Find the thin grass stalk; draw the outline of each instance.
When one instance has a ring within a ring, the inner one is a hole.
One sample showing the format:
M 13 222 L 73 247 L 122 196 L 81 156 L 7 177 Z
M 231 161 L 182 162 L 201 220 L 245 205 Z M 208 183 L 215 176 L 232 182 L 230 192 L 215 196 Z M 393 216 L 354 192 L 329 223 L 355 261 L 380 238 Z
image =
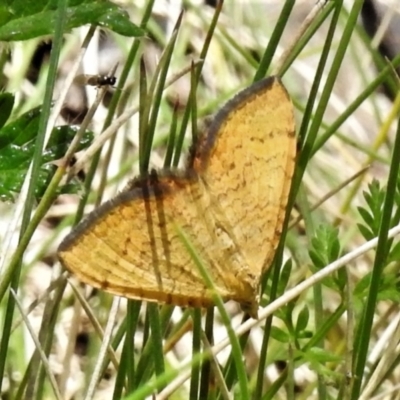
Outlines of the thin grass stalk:
M 19 239 L 19 248 L 28 228 L 31 220 L 32 212 L 35 202 L 35 191 L 42 159 L 48 120 L 50 116 L 52 99 L 57 73 L 58 63 L 62 45 L 62 40 L 65 23 L 65 16 L 68 0 L 59 0 L 59 7 L 56 21 L 55 32 L 52 49 L 50 56 L 46 87 L 39 123 L 38 132 L 35 143 L 35 148 L 31 166 L 31 173 L 30 178 L 21 225 Z M 15 308 L 15 300 L 13 296 L 9 295 L 4 319 L 4 323 L 0 348 L 0 377 L 4 376 L 12 324 Z M 0 299 L 2 299 L 8 285 L 8 280 L 11 279 L 11 288 L 17 293 L 20 279 L 21 269 L 23 258 L 23 252 L 18 252 L 18 248 L 14 255 L 14 266 L 10 262 L 7 281 L 3 282 L 4 292 L 0 294 Z M 2 388 L 3 380 L 0 380 L 0 393 Z
M 135 363 L 134 350 L 135 339 L 135 335 L 138 324 L 140 312 L 141 304 L 143 303 L 136 301 L 128 300 L 127 309 L 127 322 L 125 338 L 124 349 L 125 350 L 124 355 L 127 360 L 126 364 L 127 368 L 125 372 L 127 379 L 128 385 L 127 390 L 127 394 L 134 390 Z M 119 369 L 117 373 L 120 373 Z M 124 369 L 120 370 L 123 371 Z
M 300 209 L 300 213 L 304 216 L 305 228 L 306 234 L 309 239 L 315 236 L 315 228 L 312 216 L 311 217 L 310 208 L 307 200 L 307 196 L 303 187 L 300 185 L 297 197 L 297 202 Z M 324 312 L 322 292 L 322 287 L 319 283 L 313 286 L 313 295 L 314 311 L 315 329 L 318 330 L 323 324 Z M 326 399 L 327 393 L 325 383 L 323 377 L 319 372 L 317 376 L 318 382 L 318 398 L 322 400 Z M 316 347 L 323 349 L 324 347 L 324 340 L 322 337 L 321 340 L 316 343 Z
M 329 1 L 323 5 L 323 9 L 316 17 L 312 22 L 308 28 L 294 46 L 292 50 L 283 63 L 279 69 L 278 76 L 283 76 L 287 71 L 292 64 L 297 58 L 312 38 L 318 31 L 326 20 L 330 15 L 333 9 L 337 7 L 337 3 L 333 1 Z
M 105 358 L 110 344 L 112 339 L 112 333 L 114 329 L 116 319 L 119 306 L 121 299 L 118 297 L 114 297 L 112 305 L 110 309 L 106 327 L 104 333 L 104 337 L 100 348 L 99 355 L 96 361 L 96 364 L 91 377 L 85 397 L 85 400 L 89 400 L 93 399 L 97 385 L 101 377 L 102 364 Z
M 288 21 L 293 8 L 296 2 L 295 0 L 286 0 L 286 1 L 282 9 L 276 25 L 271 36 L 266 49 L 262 57 L 253 80 L 255 82 L 263 78 L 267 73 L 281 38 Z
M 170 326 L 172 314 L 173 314 L 175 307 L 175 306 L 168 304 L 166 304 L 161 307 L 160 315 L 160 319 L 162 332 L 162 335 L 164 338 Z
M 158 377 L 154 380 L 149 380 L 141 386 L 137 388 L 134 392 L 127 396 L 126 396 L 125 400 L 144 400 L 148 396 L 150 396 L 160 389 L 159 388 L 166 386 L 170 382 L 179 375 L 179 371 L 174 369 L 168 369 L 165 373 Z M 198 355 L 193 361 L 193 363 L 200 363 L 203 358 Z
M 384 82 L 388 75 L 392 73 L 393 68 L 397 68 L 400 64 L 400 54 L 392 60 L 390 65 L 386 66 L 368 86 L 364 89 L 338 118 L 331 124 L 329 126 L 323 134 L 319 135 L 315 142 L 311 152 L 311 157 L 315 155 L 315 154 L 325 143 L 340 127 L 357 109 L 372 93 L 376 91 L 379 86 Z
M 177 100 L 174 105 L 174 108 L 172 114 L 172 119 L 170 129 L 168 136 L 168 140 L 166 152 L 164 159 L 164 168 L 169 168 L 171 165 L 173 153 L 175 145 L 175 140 L 177 131 L 178 121 L 178 111 L 179 103 Z
M 351 372 L 352 368 L 353 348 L 354 339 L 355 323 L 355 319 L 354 290 L 354 284 L 351 279 L 349 268 L 345 268 L 344 271 L 346 275 L 346 284 L 345 291 L 344 302 L 346 306 L 347 316 L 346 333 L 345 344 L 346 348 L 345 357 L 343 368 L 340 369 L 343 371 L 343 376 L 341 380 L 341 384 L 340 388 L 344 395 L 342 396 L 345 400 L 350 399 L 351 395 L 351 387 L 348 383 L 348 377 Z
M 82 295 L 81 291 L 74 286 L 70 281 L 69 283 L 74 292 L 75 297 L 78 299 L 81 305 L 93 327 L 100 341 L 104 341 L 104 332 L 102 327 L 88 303 Z M 122 331 L 126 331 L 126 324 L 123 322 L 117 330 L 116 334 L 114 335 L 112 347 L 107 347 L 108 353 L 108 358 L 112 363 L 115 369 L 118 371 L 120 367 L 117 357 L 115 352 L 118 347 L 123 335 Z M 103 375 L 104 373 L 105 368 L 104 366 L 103 371 Z
M 163 350 L 162 339 L 162 334 L 160 318 L 159 312 L 158 305 L 154 303 L 148 303 L 148 309 L 149 313 L 148 313 L 151 331 L 151 339 L 152 355 L 154 363 L 154 371 L 157 376 L 161 375 L 165 370 Z
M 150 318 L 148 315 L 145 320 L 145 326 L 144 333 L 145 331 L 143 342 L 144 344 L 142 349 L 140 358 L 137 365 L 136 371 L 135 382 L 135 386 L 137 386 L 141 383 L 151 379 L 151 377 L 154 372 L 154 368 L 153 357 L 152 353 L 153 339 L 149 332 Z M 168 322 L 172 314 L 173 307 L 167 306 L 163 306 L 161 313 L 161 321 L 159 331 L 162 338 L 167 328 Z M 161 353 L 163 354 L 163 349 L 161 349 Z
M 378 151 L 379 149 L 389 136 L 389 132 L 392 124 L 399 114 L 400 110 L 400 94 L 397 95 L 393 102 L 393 105 L 389 114 L 384 122 L 383 122 L 378 134 L 371 146 L 373 150 Z M 341 214 L 346 214 L 350 207 L 353 200 L 357 194 L 360 190 L 363 180 L 364 180 L 362 175 L 355 183 L 350 190 L 340 209 Z M 375 160 L 369 155 L 363 165 L 369 165 Z
M 139 149 L 138 153 L 139 159 L 139 168 L 140 174 L 144 174 L 148 169 L 145 164 L 144 157 L 146 146 L 146 140 L 145 135 L 147 134 L 148 118 L 150 110 L 151 98 L 148 94 L 148 86 L 147 79 L 146 68 L 143 57 L 141 57 L 140 62 L 140 68 L 139 91 Z
M 220 312 L 222 321 L 226 328 L 229 339 L 231 343 L 233 356 L 235 363 L 238 381 L 241 393 L 244 399 L 250 397 L 247 376 L 245 368 L 240 344 L 235 332 L 232 327 L 230 318 L 226 311 L 222 300 L 215 288 L 212 280 L 205 266 L 204 266 L 195 249 L 189 241 L 184 232 L 177 225 L 176 228 L 177 232 L 192 259 L 195 263 L 203 280 L 209 289 L 212 290 L 214 303 Z
M 182 22 L 183 12 L 181 12 L 176 23 L 174 28 L 169 42 L 164 52 L 158 65 L 160 71 L 158 77 L 156 86 L 154 92 L 153 96 L 151 116 L 150 115 L 148 137 L 146 141 L 146 145 L 145 154 L 147 157 L 145 164 L 149 164 L 150 155 L 156 124 L 161 102 L 164 89 L 166 85 L 167 75 L 175 46 L 178 33 Z
M 182 120 L 180 129 L 177 138 L 176 142 L 175 151 L 172 164 L 173 167 L 177 167 L 179 163 L 180 155 L 182 150 L 185 134 L 191 111 L 191 106 L 189 101 L 186 107 Z M 223 0 L 219 0 L 216 8 L 211 22 L 204 42 L 203 47 L 200 53 L 200 60 L 205 60 L 218 20 L 220 14 L 222 10 Z M 196 71 L 196 88 L 191 87 L 191 90 L 195 91 L 201 74 L 202 68 L 202 64 L 198 63 Z
M 25 314 L 29 316 L 29 314 L 33 312 L 39 304 L 44 303 L 48 297 L 54 290 L 59 284 L 62 284 L 62 282 L 65 278 L 66 272 L 59 277 L 51 282 L 50 284 L 43 295 L 39 297 L 29 304 L 29 306 L 25 308 Z M 13 325 L 12 329 L 12 333 L 14 333 L 15 332 L 17 328 L 19 328 L 23 321 L 23 318 L 18 318 L 20 319 L 16 319 Z
M 73 315 L 71 319 L 71 325 L 68 335 L 67 343 L 64 357 L 62 361 L 62 371 L 61 375 L 58 380 L 59 382 L 59 387 L 63 398 L 67 397 L 66 396 L 66 384 L 70 375 L 71 371 L 71 363 L 75 350 L 76 343 L 76 339 L 79 333 L 80 323 L 82 315 L 82 307 L 78 299 L 75 298 L 73 306 Z
M 201 364 L 201 376 L 199 394 L 199 399 L 208 398 L 210 386 L 211 364 L 207 359 Z M 205 336 L 210 346 L 214 344 L 213 332 L 214 330 L 214 307 L 209 307 L 206 312 L 205 329 Z
M 158 63 L 152 79 L 149 88 L 141 88 L 141 98 L 142 104 L 139 115 L 140 121 L 139 125 L 140 129 L 139 134 L 139 169 L 141 174 L 144 175 L 148 172 L 151 152 L 156 124 L 163 91 L 166 85 L 166 78 L 169 68 L 176 40 L 179 27 L 181 22 L 182 15 L 181 13 L 176 24 L 176 30 L 173 31 L 171 38 Z M 140 70 L 144 71 L 144 64 Z
M 248 52 L 237 39 L 237 37 L 233 37 L 225 30 L 223 26 L 221 26 L 220 29 L 221 34 L 228 44 L 230 46 L 238 53 L 242 56 L 245 61 L 255 69 L 257 69 L 259 62 L 255 59 L 254 55 Z
M 295 384 L 294 369 L 295 371 L 294 360 L 293 349 L 294 345 L 291 340 L 290 340 L 288 344 L 288 358 L 285 370 L 287 371 L 287 379 L 285 383 L 286 395 L 287 400 L 294 400 L 295 398 L 294 394 L 295 390 Z
M 140 308 L 140 304 L 138 307 L 135 301 L 128 300 L 127 305 L 127 314 L 123 322 L 119 327 L 114 335 L 112 343 L 112 347 L 116 350 L 124 337 L 124 341 L 119 364 L 117 371 L 116 381 L 113 393 L 113 399 L 118 399 L 122 397 L 123 390 L 126 389 L 126 393 L 131 393 L 134 384 L 133 381 L 135 370 L 134 339 L 134 335 L 132 332 L 136 331 Z
M 103 131 L 109 127 L 115 114 L 117 113 L 117 108 L 120 103 L 121 98 L 128 76 L 132 69 L 138 53 L 142 39 L 138 38 L 135 38 L 129 52 L 122 71 L 117 82 L 117 86 L 110 103 L 106 119 L 105 119 L 102 130 Z M 155 0 L 149 0 L 146 5 L 140 25 L 141 29 L 145 30 L 148 22 L 151 16 Z M 115 143 L 116 137 L 115 135 L 110 139 L 107 154 L 107 158 L 110 159 Z M 105 178 L 100 180 L 100 186 L 98 190 L 98 197 L 102 197 L 105 187 Z M 105 177 L 109 163 L 105 163 L 102 172 L 102 176 Z
M 200 353 L 201 349 L 201 335 L 200 333 L 202 329 L 201 324 L 201 309 L 193 309 L 191 313 L 193 322 L 192 354 Z M 192 365 L 189 395 L 189 398 L 194 400 L 199 398 L 200 366 L 198 365 Z
M 355 64 L 356 69 L 362 88 L 368 86 L 370 82 L 368 71 L 365 67 L 365 57 L 364 53 L 367 47 L 367 45 L 363 48 L 360 49 L 360 44 L 356 42 L 354 43 L 350 43 L 349 51 L 351 55 L 352 60 Z M 379 109 L 379 105 L 377 101 L 371 101 L 373 119 L 374 119 L 379 127 L 383 123 L 382 119 L 381 110 Z M 366 34 L 363 29 L 357 29 L 357 37 L 360 37 L 364 42 L 367 42 Z M 380 70 L 380 71 L 388 64 L 386 61 Z M 371 49 L 371 51 L 376 51 L 376 49 Z M 374 99 L 377 100 L 377 95 Z M 370 39 L 368 36 L 368 42 Z M 373 98 L 370 99 L 373 100 Z
M 284 385 L 288 378 L 288 373 L 286 368 L 280 375 L 271 385 L 261 398 L 263 400 L 271 400 L 276 399 L 276 396 L 279 389 Z M 254 399 L 256 399 L 255 396 Z
M 298 134 L 299 145 L 303 152 L 306 141 L 308 146 L 315 141 L 315 138 L 317 133 L 317 129 L 309 130 L 313 133 L 309 140 L 307 133 L 312 119 L 312 111 L 315 105 L 318 92 L 332 46 L 333 41 L 341 11 L 342 4 L 342 0 L 339 0 L 336 5 L 326 37 L 325 42 L 313 82 L 308 98 L 306 107 L 303 114 L 302 123 Z
M 151 94 L 148 95 L 148 86 L 147 81 L 146 70 L 144 60 L 141 56 L 140 63 L 139 93 L 139 147 L 138 151 L 139 165 L 139 170 L 140 174 L 146 173 L 149 167 L 145 163 L 145 158 L 146 140 L 145 135 L 147 134 L 148 118 L 150 110 L 151 102 Z
M 36 349 L 41 359 L 43 365 L 46 371 L 54 395 L 56 399 L 61 400 L 62 398 L 61 392 L 60 392 L 55 378 L 50 366 L 49 359 L 43 351 L 41 347 L 41 344 L 35 334 L 35 331 L 26 315 L 24 314 L 22 305 L 18 299 L 13 289 L 11 289 L 11 292 L 14 297 L 16 301 L 16 304 L 24 320 L 24 322 L 30 334 L 32 339 L 35 343 Z
M 46 302 L 39 334 L 39 340 L 43 348 L 45 355 L 49 357 L 53 343 L 53 339 L 55 332 L 55 328 L 63 294 L 66 286 L 66 281 L 64 284 L 58 286 L 51 299 L 49 298 Z M 35 394 L 31 397 L 27 396 L 27 398 L 36 398 L 39 400 L 43 398 L 44 386 L 46 374 L 45 373 L 45 369 L 39 358 L 39 354 L 35 352 L 32 357 L 33 363 L 32 375 L 30 380 L 28 383 L 27 391 L 29 391 L 29 385 L 31 384 L 32 393 Z
M 352 36 L 362 4 L 363 3 L 357 0 L 354 4 L 345 27 L 335 56 L 333 60 L 331 68 L 328 74 L 325 86 L 321 96 L 321 99 L 316 109 L 314 118 L 308 133 L 306 142 L 302 149 L 302 153 L 299 159 L 299 167 L 296 171 L 301 175 L 296 177 L 294 181 L 295 188 L 300 184 L 300 179 L 303 174 L 311 154 L 312 149 L 327 106 L 340 68 L 350 40 Z M 341 8 L 342 4 L 338 2 L 336 7 Z
M 47 127 L 47 122 L 49 118 L 53 91 L 56 77 L 58 63 L 62 42 L 62 37 L 65 21 L 66 1 L 60 1 L 60 7 L 57 16 L 57 21 L 54 40 L 50 58 L 50 64 L 41 116 L 40 119 L 34 154 L 32 162 L 31 179 L 30 179 L 25 207 L 21 225 L 19 245 L 9 266 L 9 271 L 14 273 L 11 286 L 16 291 L 19 283 L 21 264 L 22 264 L 23 252 L 17 250 L 23 248 L 25 244 L 28 245 L 31 235 L 29 235 L 30 231 L 34 232 L 30 223 L 34 199 L 34 194 L 39 173 L 43 151 L 42 150 L 44 145 Z M 0 376 L 4 376 L 4 368 L 11 329 L 12 317 L 14 313 L 15 305 L 15 299 L 9 296 L 7 307 L 0 352 L 1 356 L 0 367 L 1 372 Z M 30 238 L 26 240 L 27 234 Z
M 212 381 L 210 381 L 209 385 L 211 389 L 216 388 L 213 390 L 209 390 L 209 395 L 206 397 L 209 399 L 215 399 L 215 393 L 217 388 L 223 400 L 232 400 L 233 398 L 229 391 L 223 376 L 220 366 L 216 357 L 212 356 L 209 360 L 205 361 L 206 362 L 202 364 L 210 364 L 210 373 L 212 370 Z M 202 339 L 203 345 L 212 355 L 211 349 L 211 345 L 208 340 L 204 332 L 202 332 Z M 205 397 L 200 397 L 201 399 Z
M 149 341 L 149 318 L 146 317 L 144 322 L 143 333 L 143 339 L 142 346 L 140 350 L 140 357 L 137 363 L 135 376 L 134 383 L 135 388 L 151 377 L 152 373 L 151 366 L 152 366 L 151 359 L 151 345 Z M 148 312 L 146 308 L 146 315 Z
M 24 395 L 31 372 L 32 364 L 32 358 L 28 363 L 25 369 L 24 374 L 22 378 L 19 383 L 17 390 L 13 398 L 15 400 L 25 400 L 26 398 Z
M 272 316 L 265 321 L 263 341 L 261 348 L 259 364 L 258 368 L 255 393 L 254 394 L 255 398 L 261 398 L 263 387 L 265 365 L 272 322 Z M 282 242 L 284 241 L 288 220 L 288 213 L 287 211 L 281 240 L 275 256 L 271 288 L 270 293 L 270 299 L 274 300 L 276 297 L 280 274 L 280 268 L 278 268 L 282 262 L 283 246 Z M 332 20 L 323 51 L 317 71 L 317 75 L 321 75 L 326 63 L 326 59 L 330 50 L 337 21 L 341 8 L 341 2 L 339 1 L 336 5 L 334 16 Z M 308 120 L 306 112 L 302 120 L 305 125 L 301 127 L 299 132 L 300 148 L 304 148 L 301 144 L 304 139 Z M 293 182 L 287 207 L 288 211 L 292 208 L 298 188 L 295 187 Z M 311 92 L 308 102 L 309 113 L 311 114 L 317 90 L 318 84 L 314 83 L 314 92 Z M 319 83 L 319 78 L 314 81 Z M 296 167 L 295 175 L 296 175 L 297 168 Z
M 190 100 L 191 117 L 192 139 L 192 143 L 196 145 L 198 138 L 198 132 L 197 121 L 198 123 L 197 114 L 197 99 L 196 95 L 197 91 L 196 78 L 196 71 L 194 63 L 192 61 L 191 78 L 191 83 L 190 96 L 189 94 Z
M 366 365 L 366 361 L 377 300 L 382 273 L 386 260 L 388 252 L 388 233 L 391 223 L 391 217 L 395 200 L 399 172 L 400 146 L 400 121 L 399 119 L 395 140 L 393 146 L 392 160 L 387 185 L 387 189 L 384 202 L 382 217 L 380 224 L 378 241 L 370 283 L 367 300 L 360 324 L 358 327 L 354 347 L 354 362 L 353 385 L 351 395 L 351 399 L 355 400 L 359 398 L 363 376 Z
M 184 334 L 191 330 L 193 326 L 193 322 L 191 316 L 191 310 L 187 308 L 183 313 L 180 319 L 174 325 L 170 331 L 165 343 L 164 348 L 164 352 L 165 354 L 172 350 L 176 343 L 182 338 Z
M 237 380 L 237 373 L 236 369 L 234 355 L 232 351 L 224 369 L 224 374 L 226 385 L 230 390 Z M 239 336 L 238 341 L 239 339 L 239 345 L 242 352 L 244 352 L 245 348 L 247 344 L 250 333 L 250 329 L 249 331 Z M 249 320 L 248 315 L 244 314 L 243 321 Z M 222 395 L 220 395 L 219 398 L 222 399 Z
M 113 390 L 112 400 L 118 400 L 124 397 L 124 391 L 125 375 L 127 375 L 129 380 L 129 374 L 126 373 L 131 367 L 128 365 L 130 362 L 129 358 L 133 358 L 133 353 L 129 353 L 129 345 L 127 345 L 127 341 L 125 338 L 124 345 L 122 352 L 119 365 Z M 132 391 L 127 386 L 126 390 L 126 394 L 128 394 Z
M 373 46 L 373 41 L 361 26 L 357 25 L 356 29 L 358 36 L 363 42 L 375 65 L 377 70 L 380 71 L 384 69 L 387 65 L 389 61 L 387 57 L 379 52 L 377 48 Z M 396 95 L 398 91 L 398 87 L 396 75 L 394 74 L 390 76 L 386 76 L 384 84 L 389 96 L 393 99 Z M 365 60 L 367 62 L 371 60 Z

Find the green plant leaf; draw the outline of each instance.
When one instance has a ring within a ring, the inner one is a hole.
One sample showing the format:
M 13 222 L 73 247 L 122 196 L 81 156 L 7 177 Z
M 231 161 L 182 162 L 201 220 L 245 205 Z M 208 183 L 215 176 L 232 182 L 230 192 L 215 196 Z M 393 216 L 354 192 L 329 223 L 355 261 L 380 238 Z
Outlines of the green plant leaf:
M 323 349 L 319 347 L 312 347 L 306 352 L 304 353 L 300 351 L 299 350 L 299 354 L 302 354 L 304 359 L 312 363 L 316 363 L 337 362 L 341 361 L 341 357 L 332 353 L 331 351 Z M 297 352 L 295 352 L 295 355 L 297 355 Z
M 288 343 L 290 338 L 288 334 L 286 332 L 279 328 L 275 326 L 272 326 L 271 329 L 271 337 L 272 337 L 276 340 L 282 343 Z
M 400 258 L 400 242 L 399 242 L 395 244 L 394 245 L 390 251 L 388 258 L 388 263 L 393 262 L 398 262 L 398 261 Z
M 280 295 L 283 294 L 286 289 L 292 270 L 292 261 L 289 259 L 284 265 L 281 271 L 279 283 L 277 292 L 279 296 Z
M 382 209 L 385 196 L 385 190 L 383 189 L 378 181 L 374 179 L 368 186 L 368 191 L 363 192 L 364 199 L 368 207 L 358 207 L 359 214 L 364 222 L 363 224 L 357 224 L 360 231 L 366 240 L 370 240 L 378 235 L 379 231 L 380 222 L 382 217 L 383 207 Z
M 309 318 L 309 310 L 307 306 L 305 305 L 300 312 L 297 319 L 296 328 L 295 327 L 296 333 L 297 333 L 301 332 L 305 330 L 308 324 Z
M 35 137 L 37 133 L 38 122 L 40 114 L 37 109 L 26 114 L 0 131 L 0 141 L 2 145 L 0 149 L 0 199 L 3 201 L 11 201 L 20 191 L 32 159 L 35 145 Z M 53 129 L 48 145 L 43 155 L 42 161 L 42 165 L 39 176 L 38 183 L 35 193 L 36 198 L 41 198 L 57 167 L 51 162 L 60 158 L 64 155 L 78 128 L 67 126 L 60 126 Z M 87 131 L 84 135 L 78 146 L 78 150 L 81 150 L 89 145 L 93 139 L 93 132 Z M 80 186 L 75 183 L 71 183 L 62 187 L 59 193 L 67 193 L 76 192 Z M 27 115 L 34 115 L 31 123 L 25 125 Z M 13 141 L 11 135 L 13 132 L 15 136 Z M 20 126 L 21 130 L 17 131 Z
M 37 133 L 40 115 L 40 106 L 25 113 L 15 120 L 9 124 L 3 127 L 0 131 L 0 149 L 1 151 L 6 147 L 12 144 L 15 146 L 21 146 L 27 142 L 35 137 Z M 0 154 L 0 165 L 2 158 Z
M 314 333 L 312 331 L 308 330 L 303 330 L 303 331 L 296 333 L 296 339 L 300 340 L 303 339 L 309 339 L 313 337 L 314 335 Z
M 317 230 L 311 242 L 312 246 L 309 253 L 312 260 L 316 268 L 318 269 L 322 268 L 330 263 L 334 261 L 339 257 L 340 251 L 340 244 L 338 238 L 338 230 L 330 225 L 321 225 Z
M 340 243 L 338 237 L 339 233 L 338 230 L 330 225 L 321 225 L 316 231 L 315 235 L 311 241 L 311 248 L 309 252 L 309 256 L 314 264 L 314 268 L 318 270 L 333 262 L 338 259 L 341 251 Z M 323 283 L 330 288 L 342 291 L 346 283 L 346 278 L 342 271 L 338 271 L 338 272 L 324 279 Z
M 25 40 L 46 35 L 52 35 L 58 11 L 56 2 L 24 2 L 22 7 L 20 1 L 14 1 L 10 8 L 11 12 L 7 13 L 0 11 L 0 19 L 7 20 L 0 28 L 0 40 L 5 41 L 10 41 Z M 71 2 L 66 12 L 66 31 L 69 31 L 73 28 L 88 24 L 95 24 L 114 31 L 122 35 L 131 37 L 144 36 L 144 31 L 130 21 L 128 13 L 120 7 L 113 3 L 107 0 L 103 1 L 82 1 L 77 1 Z
M 379 301 L 391 300 L 395 303 L 400 303 L 400 292 L 399 288 L 400 284 L 398 274 L 392 272 L 384 275 L 381 280 L 379 290 L 378 297 Z
M 1 93 L 0 96 L 0 128 L 2 128 L 5 124 L 11 114 L 14 103 L 15 96 L 10 93 Z

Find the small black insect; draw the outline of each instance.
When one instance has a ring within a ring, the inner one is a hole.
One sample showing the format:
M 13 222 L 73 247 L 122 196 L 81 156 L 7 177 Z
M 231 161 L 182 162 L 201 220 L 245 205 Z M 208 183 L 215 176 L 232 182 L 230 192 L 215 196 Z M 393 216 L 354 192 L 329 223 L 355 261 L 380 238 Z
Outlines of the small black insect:
M 115 85 L 116 81 L 116 77 L 114 76 L 98 75 L 91 75 L 83 74 L 81 75 L 77 75 L 74 80 L 75 83 L 83 85 L 87 85 L 100 87 L 110 85 L 108 86 L 112 86 Z

